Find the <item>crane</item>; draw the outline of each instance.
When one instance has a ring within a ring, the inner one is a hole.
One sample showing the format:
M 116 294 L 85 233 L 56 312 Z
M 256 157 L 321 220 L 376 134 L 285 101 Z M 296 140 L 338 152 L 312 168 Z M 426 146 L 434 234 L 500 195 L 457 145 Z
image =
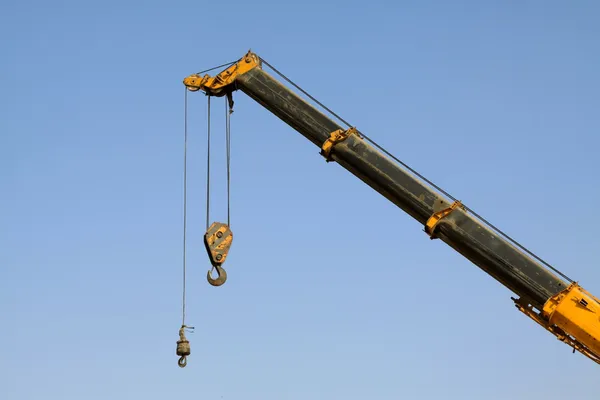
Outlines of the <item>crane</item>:
M 442 241 L 515 294 L 511 299 L 517 309 L 558 339 L 600 365 L 600 301 L 581 286 L 528 250 L 456 199 L 410 168 L 304 91 L 257 54 L 249 50 L 245 55 L 214 76 L 198 73 L 184 78 L 183 83 L 189 92 L 200 91 L 210 97 L 227 97 L 230 107 L 234 106 L 232 92 L 241 91 L 316 145 L 327 162 L 336 162 L 420 223 L 429 238 Z M 207 279 L 212 285 L 219 286 L 225 282 L 226 274 L 222 266 L 233 237 L 226 223 L 215 223 L 206 230 L 205 243 L 212 264 L 220 277 L 214 280 L 208 271 Z M 291 86 L 313 100 L 345 125 L 341 125 L 311 104 L 275 77 L 264 70 L 265 64 Z

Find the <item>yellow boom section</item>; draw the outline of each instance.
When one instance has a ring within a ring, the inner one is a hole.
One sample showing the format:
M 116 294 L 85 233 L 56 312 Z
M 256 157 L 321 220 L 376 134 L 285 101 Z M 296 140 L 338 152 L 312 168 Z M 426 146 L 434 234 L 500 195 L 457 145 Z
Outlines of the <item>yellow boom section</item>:
M 572 283 L 568 288 L 549 299 L 544 306 L 543 312 L 547 317 L 550 325 L 555 326 L 574 337 L 591 352 L 595 361 L 600 362 L 600 301 L 582 288 L 576 283 Z
M 514 299 L 517 308 L 557 337 L 561 341 L 569 345 L 600 365 L 600 301 L 574 281 L 564 290 L 548 299 L 540 313 L 536 312 L 524 299 Z

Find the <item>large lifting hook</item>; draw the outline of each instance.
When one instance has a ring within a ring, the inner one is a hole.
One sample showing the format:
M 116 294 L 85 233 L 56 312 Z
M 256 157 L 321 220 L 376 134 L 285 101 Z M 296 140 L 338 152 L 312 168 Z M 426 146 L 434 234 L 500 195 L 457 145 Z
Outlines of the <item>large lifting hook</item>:
M 204 236 L 204 243 L 209 256 L 212 267 L 207 273 L 207 281 L 213 286 L 221 286 L 227 281 L 227 272 L 221 267 L 225 261 L 231 246 L 233 236 L 229 224 L 230 226 L 230 114 L 232 113 L 233 99 L 231 91 L 227 91 L 226 108 L 226 124 L 227 176 L 227 223 L 214 222 L 209 226 L 210 180 L 210 94 L 208 98 L 208 142 L 207 146 L 208 150 L 207 165 L 207 230 Z M 211 276 L 211 271 L 216 269 L 218 277 L 216 279 Z
M 216 279 L 211 276 L 212 269 L 207 272 L 207 281 L 213 286 L 220 286 L 224 284 L 227 278 L 227 273 L 222 267 L 222 265 L 225 261 L 232 243 L 233 235 L 228 225 L 224 223 L 214 222 L 207 230 L 204 236 L 204 242 L 207 252 L 208 252 L 213 269 L 216 269 L 218 277 Z

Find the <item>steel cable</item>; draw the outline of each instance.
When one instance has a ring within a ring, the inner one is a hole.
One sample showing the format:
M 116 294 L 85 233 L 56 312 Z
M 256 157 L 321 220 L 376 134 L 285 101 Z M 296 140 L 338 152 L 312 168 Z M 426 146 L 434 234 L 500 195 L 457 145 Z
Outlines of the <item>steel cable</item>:
M 182 311 L 182 326 L 185 326 L 186 300 L 186 243 L 187 221 L 187 147 L 188 131 L 187 126 L 188 94 L 187 88 L 185 88 L 184 103 L 184 152 L 183 183 L 183 288 Z
M 226 123 L 226 150 L 227 188 L 227 224 L 231 229 L 230 220 L 230 168 L 231 148 L 230 150 L 231 142 L 230 118 L 231 110 L 229 100 L 226 96 L 225 99 Z
M 228 68 L 232 65 L 238 62 L 239 62 L 240 59 L 234 61 L 220 65 L 212 68 L 201 71 L 196 73 L 198 75 L 218 69 L 224 67 L 228 67 Z

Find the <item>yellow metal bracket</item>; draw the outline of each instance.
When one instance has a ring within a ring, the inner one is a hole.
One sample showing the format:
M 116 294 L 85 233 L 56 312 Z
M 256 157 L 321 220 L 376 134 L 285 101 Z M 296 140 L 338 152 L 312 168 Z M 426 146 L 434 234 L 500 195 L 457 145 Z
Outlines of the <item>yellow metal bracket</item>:
M 447 208 L 434 213 L 427 221 L 425 225 L 424 231 L 429 235 L 432 240 L 436 238 L 435 234 L 435 230 L 439 222 L 448 215 L 456 209 L 459 208 L 464 210 L 465 208 L 459 200 L 456 200 L 451 206 Z
M 220 97 L 232 91 L 231 88 L 238 76 L 258 67 L 261 68 L 261 60 L 255 53 L 249 52 L 237 62 L 218 74 L 212 77 L 207 74 L 203 76 L 197 74 L 193 74 L 185 78 L 183 82 L 189 91 L 204 91 L 207 95 Z
M 351 134 L 357 134 L 356 128 L 352 127 L 346 130 L 339 129 L 331 133 L 329 138 L 323 143 L 320 154 L 325 157 L 327 163 L 333 161 L 331 157 L 331 152 L 333 149 L 334 145 L 347 139 Z

